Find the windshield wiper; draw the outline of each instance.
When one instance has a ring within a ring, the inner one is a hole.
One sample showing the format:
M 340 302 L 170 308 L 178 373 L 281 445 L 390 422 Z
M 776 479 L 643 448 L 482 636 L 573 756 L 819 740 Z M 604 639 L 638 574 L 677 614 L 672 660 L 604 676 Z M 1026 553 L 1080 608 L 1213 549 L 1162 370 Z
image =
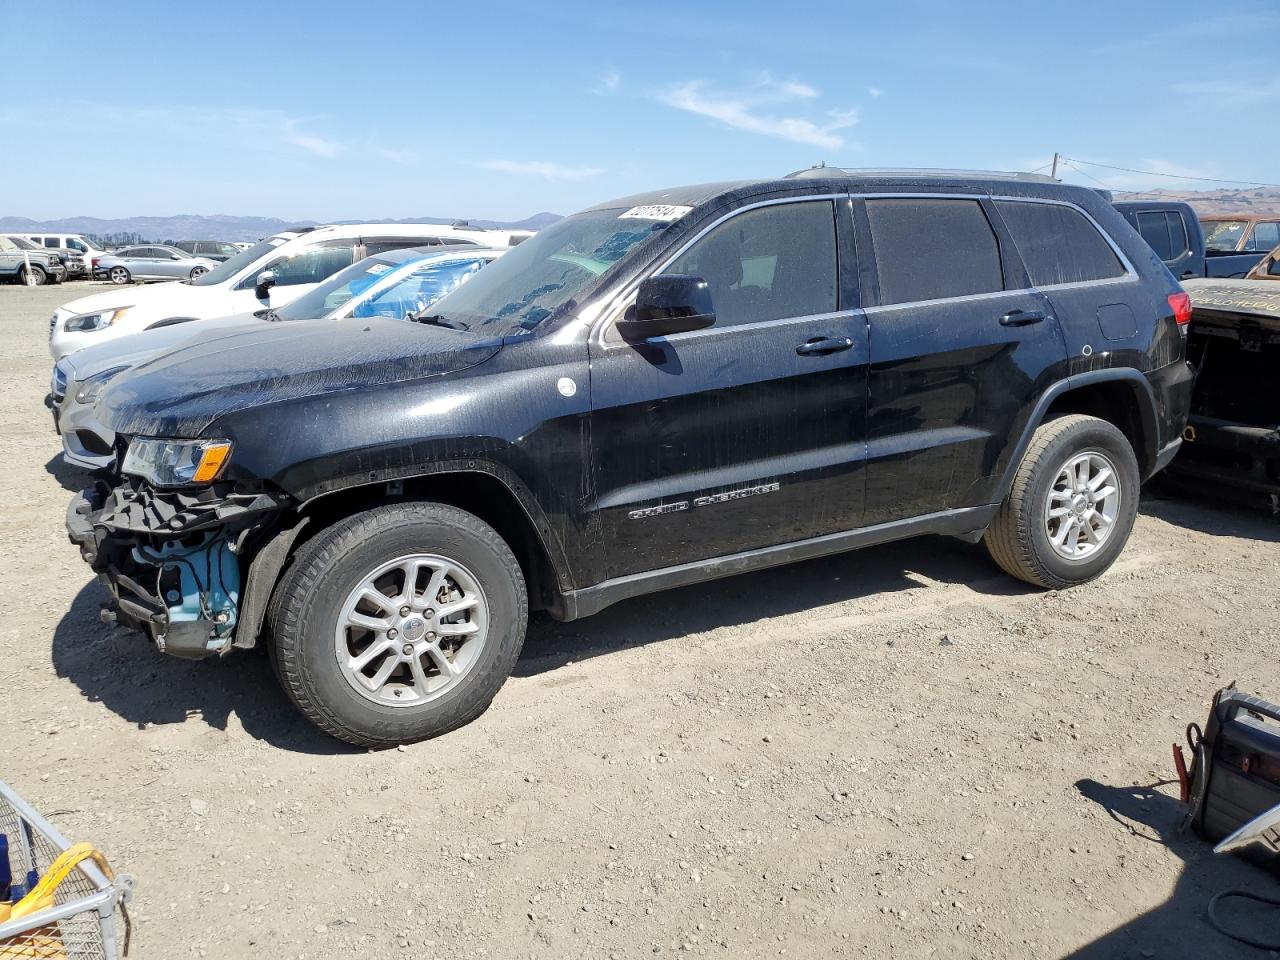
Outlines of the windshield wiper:
M 408 320 L 467 332 L 471 327 L 464 322 L 439 314 L 411 313 L 404 318 Z

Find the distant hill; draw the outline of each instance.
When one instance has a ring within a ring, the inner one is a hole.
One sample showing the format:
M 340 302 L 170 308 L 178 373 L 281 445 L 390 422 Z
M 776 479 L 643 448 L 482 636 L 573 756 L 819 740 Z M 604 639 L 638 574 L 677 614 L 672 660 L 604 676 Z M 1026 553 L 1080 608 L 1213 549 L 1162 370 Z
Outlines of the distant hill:
M 1280 187 L 1257 187 L 1242 189 L 1225 189 L 1206 191 L 1162 189 L 1140 192 L 1114 192 L 1116 200 L 1178 200 L 1187 202 L 1200 214 L 1280 214 Z
M 100 237 L 133 235 L 148 241 L 200 239 L 235 241 L 252 241 L 292 227 L 313 226 L 319 223 L 349 223 L 354 222 L 451 224 L 460 219 L 428 216 L 364 221 L 319 221 L 309 220 L 287 221 L 275 218 L 219 215 L 178 215 L 167 217 L 133 217 L 114 219 L 79 217 L 42 221 L 10 216 L 0 217 L 0 233 L 29 233 L 50 232 L 87 234 Z M 543 212 L 518 221 L 469 220 L 473 226 L 496 229 L 540 229 L 560 219 L 559 215 Z

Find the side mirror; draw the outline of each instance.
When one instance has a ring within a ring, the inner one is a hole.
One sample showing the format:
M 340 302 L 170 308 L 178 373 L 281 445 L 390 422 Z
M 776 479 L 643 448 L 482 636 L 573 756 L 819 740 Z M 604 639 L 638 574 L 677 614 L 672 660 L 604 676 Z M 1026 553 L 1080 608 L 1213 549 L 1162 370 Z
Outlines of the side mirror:
M 618 331 L 626 340 L 634 342 L 710 327 L 716 319 L 709 285 L 702 278 L 684 275 L 653 276 L 643 281 L 638 289 L 636 303 L 617 324 Z
M 255 296 L 261 300 L 266 300 L 269 295 L 269 290 L 276 284 L 276 279 L 273 271 L 269 270 L 264 270 L 257 275 L 255 282 Z

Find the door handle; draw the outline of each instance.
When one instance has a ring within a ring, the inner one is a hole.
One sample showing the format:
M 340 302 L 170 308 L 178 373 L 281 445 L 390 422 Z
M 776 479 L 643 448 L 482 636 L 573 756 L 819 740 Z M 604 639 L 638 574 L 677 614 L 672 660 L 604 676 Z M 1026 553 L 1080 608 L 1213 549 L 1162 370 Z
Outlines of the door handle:
M 999 321 L 1001 325 L 1015 327 L 1028 325 L 1041 322 L 1047 319 L 1046 313 L 1037 310 L 1031 311 L 1015 309 L 1000 317 Z
M 815 337 L 796 347 L 796 353 L 803 356 L 826 355 L 850 349 L 853 345 L 852 339 L 845 337 Z

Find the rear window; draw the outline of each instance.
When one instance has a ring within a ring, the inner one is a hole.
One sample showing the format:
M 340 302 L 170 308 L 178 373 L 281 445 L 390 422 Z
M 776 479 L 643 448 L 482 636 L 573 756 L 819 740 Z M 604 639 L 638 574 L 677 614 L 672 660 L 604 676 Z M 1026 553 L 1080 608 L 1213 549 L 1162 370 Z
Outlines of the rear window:
M 1004 288 L 998 240 L 979 202 L 972 200 L 894 198 L 866 200 L 866 209 L 871 230 L 880 290 L 880 301 L 882 305 L 965 296 L 999 291 Z
M 1125 275 L 1124 266 L 1103 236 L 1084 215 L 1070 206 L 1031 201 L 996 201 L 996 205 L 1024 261 L 1033 285 L 1037 287 L 1108 279 Z
M 1187 252 L 1188 246 L 1185 225 L 1180 214 L 1170 211 L 1140 211 L 1136 216 L 1139 232 L 1143 238 L 1163 261 L 1171 261 Z

